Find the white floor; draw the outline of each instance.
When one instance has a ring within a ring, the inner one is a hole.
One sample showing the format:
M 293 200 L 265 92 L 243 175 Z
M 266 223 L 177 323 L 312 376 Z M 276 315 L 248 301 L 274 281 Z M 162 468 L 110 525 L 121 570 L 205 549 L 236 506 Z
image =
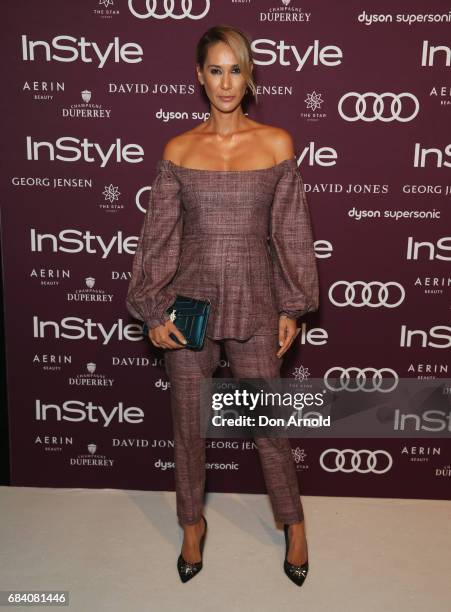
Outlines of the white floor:
M 348 612 L 449 612 L 451 608 L 451 503 L 442 501 L 394 500 L 359 498 L 302 497 L 306 519 L 310 570 L 304 585 L 300 588 L 290 582 L 283 572 L 284 540 L 283 531 L 275 527 L 267 495 L 211 494 L 207 496 L 205 513 L 209 531 L 205 543 L 204 566 L 200 574 L 186 584 L 181 583 L 175 566 L 182 540 L 182 532 L 175 519 L 175 494 L 171 492 L 151 492 L 103 489 L 62 489 L 19 487 L 0 487 L 0 590 L 68 590 L 70 599 L 69 610 L 76 612 L 127 611 L 272 611 L 290 610 Z

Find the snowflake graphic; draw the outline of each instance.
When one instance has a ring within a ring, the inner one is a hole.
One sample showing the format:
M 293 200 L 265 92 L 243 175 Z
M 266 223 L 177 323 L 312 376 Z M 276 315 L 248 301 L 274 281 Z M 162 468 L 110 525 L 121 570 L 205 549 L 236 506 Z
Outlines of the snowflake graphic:
M 110 5 L 114 5 L 114 1 L 112 0 L 99 0 L 99 5 L 101 5 L 103 4 L 107 9 Z
M 292 450 L 293 457 L 296 463 L 304 462 L 305 456 L 306 458 L 306 453 L 304 449 L 302 448 L 296 447 L 296 448 Z
M 321 96 L 321 94 L 316 92 L 317 91 L 313 91 L 311 94 L 307 94 L 307 98 L 303 101 L 307 103 L 307 108 L 309 108 L 313 110 L 314 111 L 321 107 L 321 105 L 324 101 Z
M 118 191 L 118 187 L 114 186 L 111 183 L 109 186 L 105 186 L 103 193 L 105 200 L 109 200 L 110 202 L 111 203 L 119 199 L 118 196 L 122 194 Z
M 310 375 L 308 368 L 305 367 L 301 365 L 301 366 L 295 368 L 293 375 L 294 376 L 296 380 L 303 381 L 301 380 L 306 380 Z

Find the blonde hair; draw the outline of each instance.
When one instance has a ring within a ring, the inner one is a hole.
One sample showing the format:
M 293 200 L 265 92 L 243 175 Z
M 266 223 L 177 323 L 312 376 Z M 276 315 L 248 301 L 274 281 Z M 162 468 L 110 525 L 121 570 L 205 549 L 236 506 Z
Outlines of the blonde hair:
M 234 27 L 225 25 L 218 25 L 210 28 L 202 35 L 197 44 L 196 49 L 196 62 L 203 70 L 209 47 L 218 42 L 223 42 L 231 48 L 235 55 L 241 72 L 246 82 L 248 87 L 255 99 L 257 98 L 257 90 L 251 69 L 253 58 L 250 39 L 246 33 Z

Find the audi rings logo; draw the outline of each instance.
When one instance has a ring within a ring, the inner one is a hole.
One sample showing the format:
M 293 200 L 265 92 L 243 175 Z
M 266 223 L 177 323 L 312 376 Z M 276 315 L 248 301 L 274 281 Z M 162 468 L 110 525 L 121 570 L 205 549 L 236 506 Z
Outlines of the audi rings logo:
M 347 121 L 355 121 L 362 120 L 368 122 L 372 122 L 378 120 L 385 122 L 390 122 L 396 120 L 400 122 L 407 122 L 413 120 L 419 112 L 419 102 L 417 98 L 414 94 L 407 92 L 396 94 L 387 92 L 379 94 L 374 92 L 369 92 L 362 94 L 355 92 L 349 92 L 340 98 L 338 106 L 338 112 L 343 119 Z M 343 110 L 343 104 L 348 99 L 355 100 L 355 108 L 353 115 L 346 115 Z M 367 99 L 373 100 L 372 107 L 367 103 Z M 390 114 L 383 117 L 385 108 Z M 367 107 L 370 109 L 370 115 L 366 116 Z M 406 116 L 400 116 L 403 112 Z
M 345 368 L 334 366 L 329 369 L 324 375 L 324 385 L 331 391 L 341 391 L 345 390 L 351 392 L 360 390 L 367 392 L 377 391 L 385 393 L 390 392 L 397 387 L 399 380 L 397 373 L 393 370 L 389 368 L 383 368 L 379 369 L 371 368 L 363 368 L 353 367 Z M 334 387 L 331 383 L 330 378 L 338 380 L 339 385 Z M 387 388 L 382 388 L 383 383 L 390 383 Z M 355 378 L 351 378 L 350 374 L 355 372 Z M 383 378 L 382 373 L 388 374 L 388 377 Z M 370 382 L 370 387 L 365 386 L 368 381 Z M 337 372 L 337 375 L 333 376 L 332 372 Z M 354 383 L 351 388 L 351 379 Z
M 162 11 L 157 12 L 157 8 L 160 3 L 156 0 L 128 0 L 129 11 L 136 17 L 140 19 L 149 19 L 147 18 L 164 19 L 170 17 L 177 20 L 187 18 L 194 20 L 200 20 L 209 12 L 210 6 L 210 0 L 199 0 L 205 4 L 203 12 L 197 14 L 193 14 L 193 0 L 177 0 L 177 5 L 181 6 L 179 12 L 175 12 L 175 8 L 176 0 L 162 0 Z M 138 12 L 133 6 L 138 3 L 142 8 L 142 12 Z
M 350 449 L 342 449 L 331 448 L 325 450 L 321 455 L 319 461 L 322 468 L 328 472 L 336 472 L 340 471 L 346 473 L 357 472 L 363 474 L 372 473 L 377 474 L 381 474 L 385 473 L 391 469 L 393 462 L 392 456 L 386 450 L 380 450 L 372 451 L 368 449 L 362 449 L 358 450 Z M 331 466 L 326 465 L 325 460 L 328 455 L 330 455 L 332 462 Z M 348 456 L 350 465 L 346 466 L 346 460 Z
M 405 295 L 405 290 L 398 282 L 390 282 L 384 283 L 377 281 L 366 282 L 362 281 L 356 281 L 352 282 L 344 281 L 337 281 L 330 286 L 328 294 L 330 301 L 336 306 L 340 307 L 349 306 L 360 307 L 365 306 L 369 306 L 374 308 L 384 306 L 388 308 L 394 308 L 400 305 L 404 301 Z M 339 302 L 334 296 L 334 290 L 342 286 L 345 288 L 343 298 Z M 356 298 L 356 287 L 362 287 L 360 298 Z M 370 302 L 373 295 L 377 295 L 377 302 Z M 372 287 L 378 287 L 378 291 L 372 291 Z

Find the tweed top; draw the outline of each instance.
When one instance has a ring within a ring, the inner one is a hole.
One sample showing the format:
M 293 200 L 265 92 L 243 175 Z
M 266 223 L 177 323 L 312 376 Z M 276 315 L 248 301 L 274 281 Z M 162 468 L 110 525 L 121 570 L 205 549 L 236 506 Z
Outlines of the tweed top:
M 188 168 L 163 159 L 157 162 L 155 178 L 152 185 L 149 204 L 139 236 L 126 301 L 128 312 L 152 328 L 165 323 L 170 318 L 166 312 L 178 294 L 198 299 L 211 299 L 211 309 L 206 334 L 213 339 L 231 338 L 244 340 L 255 334 L 277 333 L 280 312 L 296 319 L 307 312 L 317 310 L 319 302 L 318 274 L 314 250 L 310 214 L 301 176 L 295 157 L 265 169 L 247 170 L 212 170 Z

